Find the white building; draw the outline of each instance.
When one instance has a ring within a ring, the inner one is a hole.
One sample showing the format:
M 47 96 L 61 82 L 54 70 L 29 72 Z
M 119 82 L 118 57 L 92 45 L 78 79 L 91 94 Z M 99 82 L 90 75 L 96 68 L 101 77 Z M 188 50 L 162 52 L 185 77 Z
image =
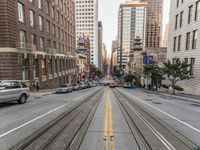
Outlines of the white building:
M 169 39 L 167 55 L 167 58 L 172 61 L 175 58 L 179 58 L 179 59 L 187 61 L 190 66 L 188 69 L 190 70 L 191 79 L 189 80 L 180 81 L 178 84 L 182 87 L 184 88 L 185 93 L 200 95 L 200 1 L 198 0 L 172 0 L 171 3 L 170 9 Z
M 76 34 L 77 38 L 83 35 L 88 36 L 89 34 L 90 42 L 90 63 L 96 65 L 94 66 L 98 67 L 98 0 L 76 0 Z

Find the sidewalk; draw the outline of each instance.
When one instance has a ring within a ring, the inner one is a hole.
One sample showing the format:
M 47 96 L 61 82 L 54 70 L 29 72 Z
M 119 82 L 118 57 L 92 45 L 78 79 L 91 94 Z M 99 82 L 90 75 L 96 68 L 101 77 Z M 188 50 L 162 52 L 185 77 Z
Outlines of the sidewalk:
M 35 91 L 30 91 L 30 95 L 34 97 L 39 97 L 49 95 L 55 92 L 55 89 L 41 89 L 43 90 Z
M 142 91 L 152 93 L 156 94 L 154 93 L 161 95 L 169 97 L 180 100 L 188 101 L 192 102 L 191 101 L 196 103 L 200 103 L 200 96 L 196 95 L 191 95 L 182 93 L 181 95 L 180 93 L 175 95 L 174 95 L 170 93 L 161 91 L 150 91 L 145 89 Z

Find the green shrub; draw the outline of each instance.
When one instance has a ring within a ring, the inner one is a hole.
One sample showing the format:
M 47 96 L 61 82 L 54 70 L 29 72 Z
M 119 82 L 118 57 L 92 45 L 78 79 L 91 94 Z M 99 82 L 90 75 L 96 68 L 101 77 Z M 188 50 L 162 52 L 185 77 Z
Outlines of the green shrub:
M 185 90 L 181 87 L 177 86 L 175 86 L 175 90 L 179 91 L 183 91 Z
M 169 87 L 170 86 L 164 84 L 160 86 L 163 86 L 161 87 L 168 89 Z

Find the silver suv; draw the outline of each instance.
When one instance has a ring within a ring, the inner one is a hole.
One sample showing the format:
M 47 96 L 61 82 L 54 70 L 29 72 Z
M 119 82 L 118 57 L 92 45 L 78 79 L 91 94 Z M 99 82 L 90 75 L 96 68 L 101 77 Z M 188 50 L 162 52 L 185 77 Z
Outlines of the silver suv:
M 18 101 L 19 104 L 23 104 L 26 103 L 27 98 L 30 96 L 29 89 L 28 87 L 24 81 L 10 80 L 3 80 L 1 81 L 0 79 L 0 103 L 5 102 L 14 101 Z

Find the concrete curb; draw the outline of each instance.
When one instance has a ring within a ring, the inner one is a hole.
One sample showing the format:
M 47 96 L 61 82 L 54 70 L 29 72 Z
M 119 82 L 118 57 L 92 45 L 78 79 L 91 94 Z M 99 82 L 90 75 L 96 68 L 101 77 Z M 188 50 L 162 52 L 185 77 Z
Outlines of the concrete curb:
M 177 95 L 173 95 L 166 93 L 164 93 L 156 91 L 143 90 L 143 91 L 152 93 L 161 95 L 166 96 L 177 99 L 189 102 L 199 103 L 200 105 L 200 99 L 194 98 L 185 97 Z

